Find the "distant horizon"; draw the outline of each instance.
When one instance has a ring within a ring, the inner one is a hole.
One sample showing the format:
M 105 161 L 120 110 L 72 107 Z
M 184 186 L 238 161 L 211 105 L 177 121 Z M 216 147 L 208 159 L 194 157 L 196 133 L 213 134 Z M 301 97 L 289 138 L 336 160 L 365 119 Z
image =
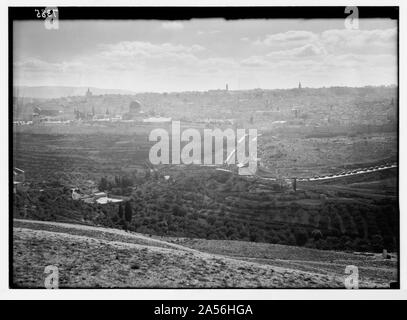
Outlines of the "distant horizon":
M 134 91 L 126 89 L 121 89 L 107 88 L 88 86 L 66 86 L 44 85 L 39 86 L 19 85 L 13 85 L 13 88 L 19 87 L 32 88 L 55 88 L 78 89 L 82 89 L 86 90 L 87 88 L 91 89 L 113 91 L 128 91 L 129 93 L 140 94 L 152 93 L 161 94 L 165 93 L 169 94 L 176 93 L 187 93 L 198 92 L 221 91 L 225 91 L 225 88 L 219 88 L 204 90 L 193 90 L 171 91 Z M 347 85 L 339 86 L 332 86 L 314 87 L 302 86 L 300 90 L 309 89 L 320 89 L 343 88 L 364 88 L 373 87 L 371 88 L 380 87 L 398 87 L 398 84 L 383 84 L 381 85 L 375 85 L 353 86 L 345 86 Z M 235 92 L 243 91 L 266 90 L 270 91 L 277 90 L 289 90 L 298 89 L 298 85 L 297 87 L 277 88 L 259 88 L 241 89 L 237 89 L 229 88 L 227 91 L 234 91 Z M 27 98 L 31 98 L 30 96 L 26 96 Z
M 14 84 L 22 86 L 71 86 L 107 88 L 137 92 L 171 92 L 220 90 L 228 84 L 231 90 L 249 90 L 255 88 L 268 88 L 272 89 L 297 87 L 299 81 L 306 87 L 322 87 L 345 86 L 358 87 L 397 84 L 398 57 L 397 50 L 397 21 L 386 19 L 360 19 L 359 29 L 350 30 L 345 27 L 343 19 L 276 19 L 272 20 L 260 19 L 234 20 L 228 21 L 221 19 L 193 19 L 189 21 L 132 20 L 120 21 L 72 21 L 60 20 L 58 30 L 48 31 L 40 21 L 14 21 L 13 54 Z

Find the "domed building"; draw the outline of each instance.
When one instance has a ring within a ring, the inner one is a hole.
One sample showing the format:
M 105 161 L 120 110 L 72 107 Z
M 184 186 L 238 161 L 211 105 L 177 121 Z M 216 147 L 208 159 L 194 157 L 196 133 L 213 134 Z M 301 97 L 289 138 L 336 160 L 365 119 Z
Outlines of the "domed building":
M 140 102 L 136 100 L 134 100 L 130 102 L 128 112 L 124 114 L 123 115 L 123 120 L 135 120 L 140 118 L 140 114 L 142 106 Z
M 139 113 L 141 111 L 141 107 L 142 107 L 140 102 L 136 100 L 135 100 L 131 102 L 129 106 L 129 112 L 130 114 Z

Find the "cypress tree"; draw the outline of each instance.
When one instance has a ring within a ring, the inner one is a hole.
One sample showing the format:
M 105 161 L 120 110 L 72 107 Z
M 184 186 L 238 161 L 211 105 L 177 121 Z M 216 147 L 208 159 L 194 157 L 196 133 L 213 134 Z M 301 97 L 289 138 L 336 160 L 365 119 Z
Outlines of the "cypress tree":
M 126 201 L 124 213 L 125 217 L 125 219 L 130 225 L 132 218 L 132 210 L 131 203 L 128 201 L 127 203 Z

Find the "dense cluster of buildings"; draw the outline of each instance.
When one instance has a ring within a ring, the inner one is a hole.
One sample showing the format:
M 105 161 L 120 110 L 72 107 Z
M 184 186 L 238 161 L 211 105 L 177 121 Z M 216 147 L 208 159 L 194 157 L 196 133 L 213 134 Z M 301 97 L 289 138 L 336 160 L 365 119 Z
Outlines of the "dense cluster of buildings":
M 132 100 L 129 104 L 127 109 L 123 112 L 117 113 L 117 107 L 114 113 L 107 107 L 101 112 L 101 106 L 93 100 L 95 100 L 97 96 L 93 96 L 92 92 L 88 88 L 83 99 L 77 105 L 73 107 L 73 111 L 61 110 L 58 108 L 52 108 L 43 109 L 37 106 L 33 107 L 32 120 L 26 121 L 15 121 L 14 124 L 19 125 L 44 123 L 67 124 L 78 121 L 97 122 L 135 122 L 154 123 L 169 122 L 173 119 L 169 117 L 156 116 L 150 117 L 146 115 L 142 109 L 142 105 L 140 101 L 136 100 Z

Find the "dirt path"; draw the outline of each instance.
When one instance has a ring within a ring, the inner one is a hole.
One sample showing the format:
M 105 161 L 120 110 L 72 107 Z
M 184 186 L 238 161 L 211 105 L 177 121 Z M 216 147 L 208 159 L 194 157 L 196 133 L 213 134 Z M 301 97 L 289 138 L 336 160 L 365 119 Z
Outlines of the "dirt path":
M 78 230 L 87 231 L 91 231 L 103 234 L 109 234 L 126 238 L 126 240 L 134 240 L 154 246 L 170 247 L 175 249 L 196 252 L 198 252 L 198 250 L 175 244 L 143 235 L 143 234 L 132 232 L 127 232 L 123 230 L 118 229 L 114 229 L 103 227 L 98 227 L 86 225 L 73 224 L 57 222 L 43 221 L 32 220 L 18 219 L 14 219 L 14 222 L 18 224 L 19 223 L 25 225 L 29 224 L 36 225 L 40 225 L 58 227 L 67 231 Z
M 134 233 L 128 233 L 121 230 L 61 223 L 25 220 L 14 220 L 13 241 L 13 282 L 18 287 L 44 287 L 44 268 L 48 265 L 58 266 L 60 279 L 60 287 L 118 287 L 141 288 L 333 288 L 343 288 L 343 278 L 332 275 L 301 271 L 262 263 L 258 261 L 249 261 L 233 257 L 208 253 Z M 380 286 L 380 284 L 363 284 L 363 286 Z

